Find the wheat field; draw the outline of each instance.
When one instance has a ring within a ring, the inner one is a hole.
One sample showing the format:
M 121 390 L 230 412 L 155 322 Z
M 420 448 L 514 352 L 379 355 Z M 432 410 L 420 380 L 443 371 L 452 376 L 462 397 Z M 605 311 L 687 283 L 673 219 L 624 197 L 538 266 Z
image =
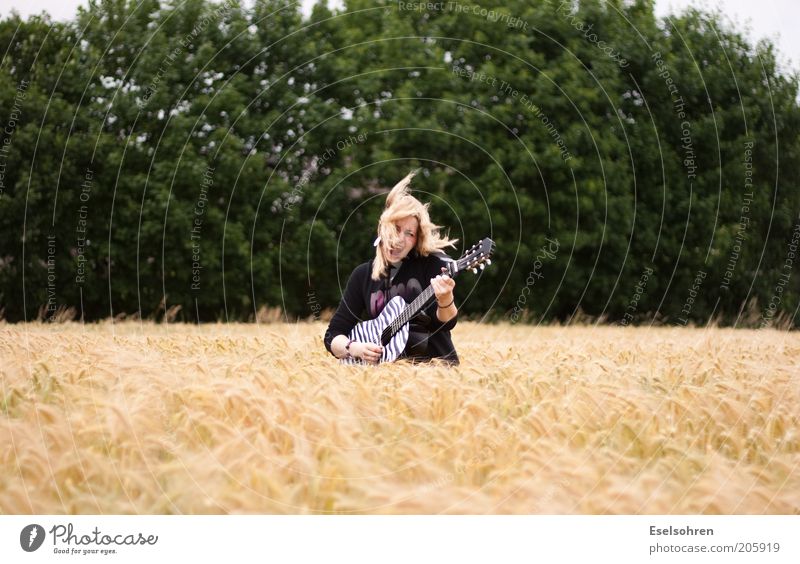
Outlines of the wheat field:
M 795 332 L 689 328 L 539 327 L 461 323 L 452 334 L 462 360 L 461 366 L 390 364 L 373 367 L 339 366 L 322 347 L 323 323 L 190 325 L 107 322 L 93 325 L 55 324 L 0 325 L 1 406 L 0 511 L 5 514 L 394 513 L 465 513 L 566 514 L 645 513 L 800 514 L 800 334 Z

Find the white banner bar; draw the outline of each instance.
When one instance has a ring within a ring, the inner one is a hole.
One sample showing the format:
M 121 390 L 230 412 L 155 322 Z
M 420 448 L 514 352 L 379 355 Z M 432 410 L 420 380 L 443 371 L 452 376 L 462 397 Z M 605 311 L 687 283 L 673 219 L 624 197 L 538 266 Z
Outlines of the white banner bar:
M 107 563 L 174 562 L 192 560 L 237 562 L 342 562 L 372 564 L 445 563 L 531 563 L 578 559 L 582 562 L 653 563 L 694 562 L 795 564 L 800 561 L 800 516 L 203 516 L 0 516 L 0 558 L 4 562 L 102 562 Z

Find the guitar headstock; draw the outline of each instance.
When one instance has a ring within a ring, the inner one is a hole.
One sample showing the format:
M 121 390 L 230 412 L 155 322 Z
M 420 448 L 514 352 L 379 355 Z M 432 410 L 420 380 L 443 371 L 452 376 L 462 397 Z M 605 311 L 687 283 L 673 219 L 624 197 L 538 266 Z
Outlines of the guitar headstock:
M 495 246 L 494 242 L 489 238 L 484 238 L 464 253 L 461 258 L 455 262 L 455 268 L 456 272 L 467 269 L 471 269 L 476 274 L 478 269 L 482 270 L 487 266 L 491 264 L 490 258 L 494 250 Z

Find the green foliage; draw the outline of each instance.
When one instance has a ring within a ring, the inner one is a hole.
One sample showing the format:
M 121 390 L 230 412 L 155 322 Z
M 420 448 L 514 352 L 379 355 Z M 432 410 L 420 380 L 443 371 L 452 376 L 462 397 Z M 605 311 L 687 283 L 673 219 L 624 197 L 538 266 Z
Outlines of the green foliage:
M 659 22 L 650 2 L 507 2 L 494 6 L 444 2 L 439 9 L 411 9 L 409 3 L 350 0 L 340 13 L 320 2 L 305 19 L 294 1 L 260 0 L 246 8 L 240 1 L 93 0 L 70 24 L 13 15 L 0 22 L 1 173 L 0 212 L 0 307 L 7 320 L 31 319 L 70 306 L 87 320 L 122 314 L 193 321 L 251 319 L 263 307 L 282 307 L 290 317 L 310 317 L 321 307 L 336 307 L 351 268 L 370 258 L 383 192 L 413 168 L 423 169 L 413 185 L 437 221 L 461 241 L 453 255 L 488 234 L 498 243 L 495 264 L 478 279 L 469 274 L 458 279 L 462 314 L 517 320 L 568 320 L 580 312 L 615 322 L 766 324 L 793 317 L 799 302 L 791 243 L 800 223 L 798 76 L 779 71 L 774 45 L 752 45 L 719 15 L 690 10 Z

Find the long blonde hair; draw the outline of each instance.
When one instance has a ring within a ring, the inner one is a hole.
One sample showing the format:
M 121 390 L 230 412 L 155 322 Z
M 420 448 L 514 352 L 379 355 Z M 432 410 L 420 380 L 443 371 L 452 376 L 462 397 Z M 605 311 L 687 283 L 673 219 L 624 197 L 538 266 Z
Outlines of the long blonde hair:
M 376 248 L 376 253 L 371 276 L 373 280 L 378 280 L 386 270 L 389 263 L 384 253 L 384 249 L 396 245 L 402 235 L 397 233 L 396 222 L 409 217 L 415 217 L 418 222 L 417 240 L 415 249 L 420 256 L 427 256 L 432 253 L 439 252 L 448 246 L 453 246 L 459 240 L 440 235 L 441 227 L 432 223 L 428 210 L 429 204 L 424 204 L 410 194 L 408 186 L 417 171 L 413 171 L 395 185 L 388 194 L 384 210 L 379 219 L 377 230 L 379 239 Z

